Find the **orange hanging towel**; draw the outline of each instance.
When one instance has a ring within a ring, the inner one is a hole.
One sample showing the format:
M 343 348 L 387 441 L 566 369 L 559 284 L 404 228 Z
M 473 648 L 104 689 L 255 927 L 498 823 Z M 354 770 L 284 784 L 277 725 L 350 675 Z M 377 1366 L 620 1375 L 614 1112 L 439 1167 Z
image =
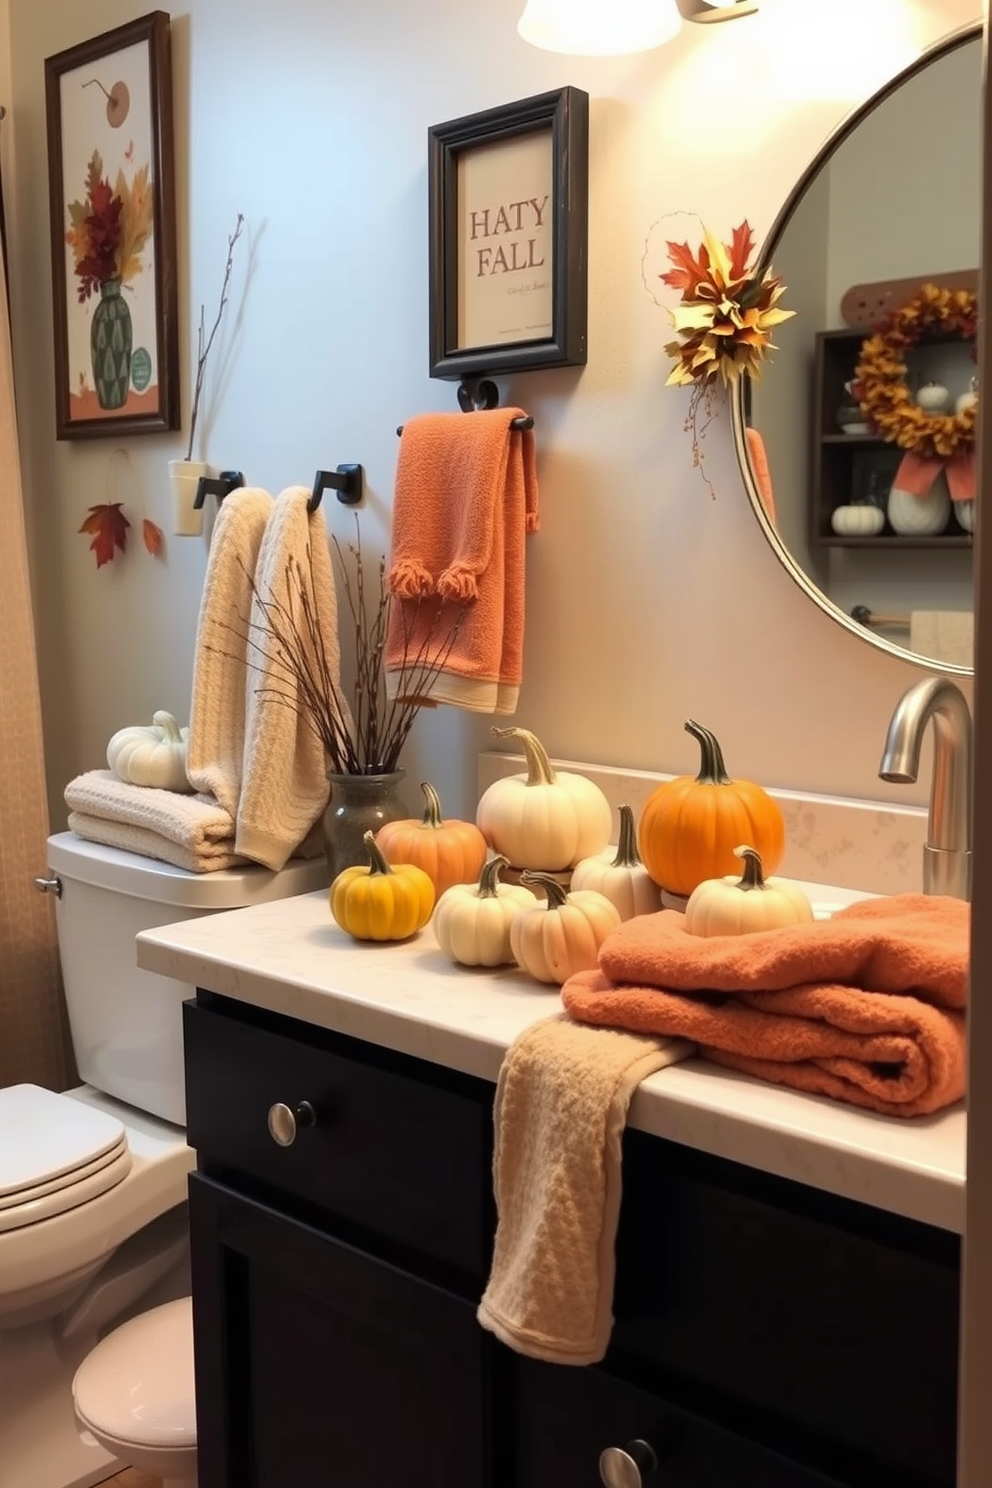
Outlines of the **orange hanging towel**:
M 525 534 L 539 528 L 535 441 L 532 430 L 512 430 L 511 421 L 522 416 L 520 408 L 502 408 L 475 412 L 419 415 L 405 423 L 400 442 L 392 520 L 392 551 L 387 583 L 392 597 L 386 648 L 387 689 L 392 698 L 423 694 L 425 671 L 437 665 L 429 687 L 429 700 L 489 714 L 514 713 L 521 683 L 524 623 Z

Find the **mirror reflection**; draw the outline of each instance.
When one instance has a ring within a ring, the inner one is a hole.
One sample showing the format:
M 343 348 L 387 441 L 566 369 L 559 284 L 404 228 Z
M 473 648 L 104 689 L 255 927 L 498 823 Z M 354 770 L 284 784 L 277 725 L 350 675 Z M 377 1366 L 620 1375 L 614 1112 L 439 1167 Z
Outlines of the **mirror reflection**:
M 973 325 L 980 248 L 981 32 L 976 28 L 944 43 L 886 90 L 821 157 L 784 211 L 763 256 L 787 286 L 786 304 L 799 313 L 776 332 L 778 349 L 759 382 L 743 390 L 736 412 L 739 451 L 750 468 L 752 497 L 771 542 L 797 582 L 832 614 L 887 649 L 955 671 L 971 671 L 973 616 L 972 545 L 974 478 L 972 421 L 977 389 Z M 888 418 L 892 382 L 904 385 L 895 418 Z M 893 376 L 890 354 L 905 368 L 905 377 Z M 881 326 L 886 344 L 865 343 Z

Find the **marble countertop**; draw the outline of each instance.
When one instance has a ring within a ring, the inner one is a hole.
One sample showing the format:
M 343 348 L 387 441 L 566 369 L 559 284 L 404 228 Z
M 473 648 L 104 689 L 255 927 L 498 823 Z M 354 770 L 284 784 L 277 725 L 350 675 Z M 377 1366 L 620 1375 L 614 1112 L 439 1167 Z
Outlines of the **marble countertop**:
M 440 950 L 429 927 L 410 942 L 383 945 L 354 942 L 331 920 L 324 891 L 206 916 L 142 932 L 137 938 L 138 966 L 260 1007 L 495 1082 L 505 1050 L 526 1026 L 561 1009 L 557 989 L 544 988 L 518 969 L 470 970 L 452 964 Z M 693 1059 L 653 1075 L 636 1090 L 628 1120 L 634 1128 L 777 1175 L 959 1233 L 964 1226 L 966 1117 L 963 1107 L 909 1121 L 872 1115 L 830 1100 L 785 1090 Z

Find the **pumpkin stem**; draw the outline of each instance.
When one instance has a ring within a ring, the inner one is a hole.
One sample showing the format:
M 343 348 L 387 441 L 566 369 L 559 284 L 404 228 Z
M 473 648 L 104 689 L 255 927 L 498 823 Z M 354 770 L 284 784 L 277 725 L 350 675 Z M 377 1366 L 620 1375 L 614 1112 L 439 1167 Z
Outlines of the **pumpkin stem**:
M 691 719 L 685 721 L 684 728 L 699 742 L 701 753 L 701 766 L 696 779 L 698 783 L 728 785 L 731 781 L 726 769 L 721 747 L 716 738 L 710 731 Z
M 545 748 L 531 731 L 517 727 L 500 728 L 492 725 L 491 732 L 498 738 L 516 738 L 521 745 L 527 759 L 528 775 L 527 786 L 555 784 L 556 776 Z
M 481 871 L 478 888 L 478 898 L 497 897 L 500 882 L 499 875 L 500 869 L 509 865 L 509 860 L 501 854 L 496 854 L 485 863 Z
M 164 741 L 175 743 L 181 742 L 181 733 L 176 720 L 172 714 L 163 710 L 155 712 L 153 716 L 153 725 L 162 729 L 164 736 Z
M 641 867 L 642 861 L 637 849 L 634 819 L 632 808 L 625 803 L 618 807 L 620 823 L 617 853 L 611 867 L 628 868 Z
M 560 910 L 567 903 L 567 892 L 557 879 L 551 875 L 537 871 L 523 870 L 520 875 L 521 883 L 526 885 L 537 884 L 545 889 L 547 896 L 547 906 L 549 910 Z
M 760 854 L 752 846 L 742 845 L 734 848 L 734 855 L 744 860 L 742 875 L 741 879 L 737 887 L 743 891 L 754 889 L 764 889 L 765 885 Z
M 363 834 L 363 840 L 365 844 L 370 864 L 370 875 L 391 873 L 392 869 L 377 844 L 373 832 L 369 830 Z
M 443 824 L 439 797 L 435 788 L 429 782 L 421 782 L 421 789 L 425 798 L 425 807 L 421 825 L 425 828 L 439 829 Z

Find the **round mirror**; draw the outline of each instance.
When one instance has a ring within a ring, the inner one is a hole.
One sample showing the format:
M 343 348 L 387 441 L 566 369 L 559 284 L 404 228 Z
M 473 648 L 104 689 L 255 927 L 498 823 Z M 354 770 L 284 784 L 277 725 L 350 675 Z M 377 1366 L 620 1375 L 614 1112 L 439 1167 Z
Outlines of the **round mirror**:
M 925 449 L 921 437 L 976 403 L 977 389 L 973 320 L 965 311 L 977 304 L 981 201 L 981 26 L 956 32 L 904 71 L 844 122 L 796 186 L 764 245 L 758 272 L 772 267 L 787 288 L 781 304 L 798 313 L 776 330 L 776 350 L 759 381 L 740 380 L 732 403 L 737 451 L 753 510 L 778 557 L 804 592 L 849 630 L 905 659 L 953 673 L 973 671 L 973 434 L 966 428 L 947 456 Z M 871 416 L 895 382 L 903 391 L 883 429 Z M 954 292 L 936 299 L 966 313 L 920 313 L 930 290 Z M 881 350 L 862 350 L 876 331 L 885 339 Z

